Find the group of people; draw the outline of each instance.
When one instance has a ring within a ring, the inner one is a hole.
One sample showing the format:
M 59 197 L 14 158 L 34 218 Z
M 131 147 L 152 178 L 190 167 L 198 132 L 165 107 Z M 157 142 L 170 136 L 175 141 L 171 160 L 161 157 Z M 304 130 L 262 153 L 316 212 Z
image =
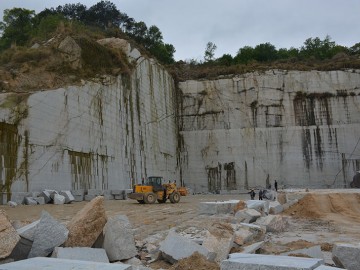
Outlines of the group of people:
M 255 193 L 254 189 L 250 189 L 252 190 L 249 193 L 252 201 L 253 199 L 254 201 L 255 197 L 256 193 Z M 264 190 L 260 189 L 258 194 L 259 196 L 259 200 L 263 200 Z M 275 179 L 274 186 L 276 193 L 278 189 L 278 184 L 276 180 Z M 271 183 L 269 186 L 269 189 L 271 189 Z

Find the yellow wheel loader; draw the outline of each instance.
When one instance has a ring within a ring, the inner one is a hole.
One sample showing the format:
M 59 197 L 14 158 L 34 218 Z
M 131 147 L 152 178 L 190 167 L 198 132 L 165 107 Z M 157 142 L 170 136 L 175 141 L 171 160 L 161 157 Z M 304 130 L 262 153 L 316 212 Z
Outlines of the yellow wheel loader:
M 169 199 L 171 203 L 178 203 L 180 200 L 180 196 L 187 196 L 187 191 L 185 187 L 178 188 L 175 183 L 163 183 L 163 177 L 156 176 L 152 176 L 147 178 L 143 184 L 134 185 L 132 193 L 128 194 L 128 198 L 136 200 L 140 203 L 145 204 L 152 204 L 157 201 L 160 203 L 165 203 Z

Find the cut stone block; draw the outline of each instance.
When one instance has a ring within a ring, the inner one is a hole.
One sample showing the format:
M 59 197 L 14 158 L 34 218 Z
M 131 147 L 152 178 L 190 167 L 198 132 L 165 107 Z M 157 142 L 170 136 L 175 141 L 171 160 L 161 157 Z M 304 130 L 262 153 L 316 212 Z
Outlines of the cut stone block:
M 36 205 L 38 204 L 36 200 L 32 197 L 25 197 L 24 200 L 24 204 L 27 205 Z
M 256 221 L 260 216 L 261 218 L 261 213 L 254 209 L 246 209 L 242 210 L 238 210 L 240 211 L 236 212 L 235 217 L 236 219 L 241 221 L 245 223 L 252 223 Z
M 110 218 L 109 218 L 104 228 L 104 243 L 103 245 L 105 249 L 110 261 L 118 261 L 131 258 L 137 255 L 137 251 L 136 247 L 132 228 L 130 223 L 128 219 L 125 215 L 120 215 Z
M 54 194 L 53 201 L 55 205 L 61 205 L 65 203 L 65 197 L 61 195 L 57 194 Z
M 332 258 L 337 267 L 345 268 L 348 270 L 358 270 L 360 265 L 360 244 L 358 245 L 344 244 L 336 244 L 332 251 Z
M 71 194 L 74 196 L 84 196 L 85 195 L 85 191 L 82 189 L 78 190 L 71 190 Z
M 0 265 L 0 270 L 49 270 L 47 269 L 56 270 L 84 270 L 88 269 L 95 270 L 132 270 L 132 266 L 125 264 L 116 264 L 93 262 L 77 260 L 72 260 L 64 259 L 37 257 L 39 258 L 35 258 L 9 263 L 4 265 Z
M 45 198 L 43 197 L 34 197 L 34 200 L 38 203 L 36 204 L 43 205 L 45 204 Z
M 96 197 L 97 196 L 102 196 L 103 194 L 103 190 L 92 189 L 88 189 L 87 191 L 87 195 L 92 195 Z
M 264 242 L 265 241 L 260 241 L 262 242 L 258 242 L 244 247 L 243 251 L 241 253 L 247 254 L 251 254 L 256 253 L 256 251 L 260 249 L 263 246 Z
M 258 241 L 262 241 L 265 237 L 266 229 L 263 227 L 258 225 L 245 223 L 240 223 L 243 229 L 249 230 L 253 235 L 253 239 L 251 240 Z
M 47 256 L 52 252 L 54 248 L 63 244 L 66 240 L 69 232 L 65 226 L 56 220 L 48 213 L 46 211 L 42 211 L 42 214 L 40 220 L 35 229 L 33 245 L 29 254 L 29 258 Z
M 106 253 L 105 249 L 98 248 L 78 247 L 70 248 L 56 247 L 51 257 L 55 258 L 66 259 L 76 260 L 87 261 L 98 262 L 109 263 L 109 260 Z
M 283 212 L 284 209 L 282 204 L 281 204 L 277 201 L 272 201 L 274 202 L 270 202 L 270 207 L 269 214 L 277 215 L 278 214 L 282 212 Z
M 162 256 L 171 263 L 174 263 L 179 260 L 185 258 L 189 257 L 196 251 L 205 256 L 210 261 L 215 259 L 216 254 L 210 251 L 204 247 L 197 244 L 191 240 L 179 235 L 174 231 L 170 231 L 165 240 L 160 243 L 160 251 L 162 252 Z
M 84 196 L 84 200 L 86 201 L 90 201 L 96 198 L 98 196 L 96 195 L 90 195 L 88 194 Z
M 234 233 L 232 228 L 230 224 L 220 223 L 215 223 L 210 227 L 204 240 L 202 244 L 203 247 L 207 248 L 210 252 L 214 252 L 216 255 L 214 261 L 219 263 L 219 262 L 228 258 L 228 255 L 233 245 L 234 239 Z
M 294 255 L 303 255 L 307 257 L 315 258 L 324 259 L 323 252 L 322 254 L 321 248 L 318 244 L 317 246 L 315 246 L 307 248 L 295 250 L 288 252 L 282 253 L 281 255 L 291 256 Z
M 114 195 L 123 195 L 124 194 L 124 190 L 111 190 L 111 194 Z
M 68 204 L 74 201 L 75 201 L 75 199 L 71 192 L 69 191 L 60 191 L 59 194 L 65 197 L 65 204 Z
M 8 201 L 7 204 L 8 206 L 12 207 L 16 207 L 18 204 L 16 202 L 12 201 Z
M 39 224 L 40 220 L 40 219 L 36 221 L 29 224 L 18 229 L 17 232 L 20 236 L 31 241 L 34 241 L 34 235 L 36 227 Z
M 235 208 L 239 201 L 240 200 L 230 200 L 232 201 L 214 202 L 201 202 L 199 205 L 199 214 L 206 214 L 210 215 L 221 214 L 228 214 L 233 212 Z
M 221 262 L 221 270 L 244 270 L 255 269 L 288 270 L 312 270 L 324 263 L 323 260 L 319 259 L 307 258 L 294 257 L 282 256 L 271 255 L 249 254 L 235 253 L 230 255 L 230 258 Z
M 262 212 L 266 214 L 270 213 L 269 212 L 269 201 L 263 200 L 249 200 L 247 201 L 246 202 L 247 208 L 252 209 L 254 209 L 258 211 L 258 212 Z
M 6 257 L 10 255 L 12 251 L 20 239 L 20 237 L 17 232 L 13 227 L 8 218 L 4 210 L 0 210 L 0 259 L 6 258 Z
M 22 204 L 24 202 L 24 198 L 27 197 L 33 197 L 33 196 L 31 192 L 13 192 L 11 195 L 11 201 L 13 201 L 17 203 L 18 204 Z M 6 194 L 7 193 L 3 194 L 6 195 Z
M 65 247 L 91 247 L 95 242 L 99 236 L 102 232 L 107 219 L 103 202 L 104 202 L 104 198 L 100 196 L 94 199 L 90 202 L 85 205 L 73 218 L 67 225 L 69 232 L 69 236 L 67 240 L 64 244 Z
M 51 196 L 51 192 L 49 190 L 45 190 L 41 192 L 39 196 L 40 197 L 44 197 L 45 202 L 46 204 L 51 202 L 52 200 Z
M 84 195 L 74 195 L 74 199 L 76 202 L 80 202 L 84 201 Z
M 255 221 L 256 224 L 262 226 L 266 228 L 266 232 L 280 232 L 284 231 L 288 224 L 287 220 L 283 217 L 278 215 L 267 215 L 269 216 L 261 217 Z

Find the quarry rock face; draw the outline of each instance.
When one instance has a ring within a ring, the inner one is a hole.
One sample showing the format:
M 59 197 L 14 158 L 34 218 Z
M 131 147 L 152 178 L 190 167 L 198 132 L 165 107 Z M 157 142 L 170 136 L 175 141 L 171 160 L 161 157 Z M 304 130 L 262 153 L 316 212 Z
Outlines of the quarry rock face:
M 70 221 L 67 225 L 69 232 L 68 238 L 64 244 L 65 247 L 91 247 L 95 242 L 99 236 L 102 232 L 107 220 L 103 203 L 104 203 L 104 199 L 102 196 L 98 196 L 84 206 Z
M 360 155 L 360 149 L 356 147 L 360 130 L 360 70 L 322 72 L 318 71 L 296 71 L 268 70 L 270 71 L 249 73 L 213 80 L 190 80 L 179 83 L 182 94 L 180 133 L 186 147 L 182 153 L 182 164 L 183 178 L 187 180 L 187 184 L 195 193 L 205 190 L 215 192 L 219 190 L 246 189 L 253 187 L 267 188 L 276 178 L 279 188 L 306 187 L 310 188 L 349 187 L 356 170 L 356 165 L 359 160 L 355 155 L 346 154 L 355 151 L 356 155 Z M 334 178 L 346 163 L 346 169 L 334 179 Z
M 220 192 L 236 190 L 247 190 L 253 187 L 265 189 L 277 179 L 279 188 L 306 187 L 310 188 L 349 187 L 358 163 L 360 151 L 356 146 L 360 129 L 360 70 L 326 71 L 295 71 L 273 70 L 220 77 L 214 80 L 186 80 L 176 85 L 171 75 L 155 60 L 144 57 L 126 41 L 114 38 L 98 40 L 99 45 L 109 46 L 126 54 L 133 67 L 127 74 L 117 76 L 101 75 L 77 85 L 23 94 L 10 93 L 0 93 L 0 115 L 2 122 L 0 129 L 4 134 L 1 143 L 8 146 L 0 152 L 5 161 L 0 169 L 9 172 L 6 182 L 11 193 L 0 195 L 2 203 L 18 198 L 17 193 L 39 191 L 45 188 L 55 190 L 128 190 L 150 172 L 160 172 L 165 179 L 175 179 L 194 192 Z M 81 49 L 75 38 L 67 37 L 60 44 L 58 49 L 74 69 L 81 68 Z M 26 162 L 27 180 L 14 177 Z M 79 196 L 74 194 L 74 200 L 92 199 L 92 195 L 86 194 Z M 36 176 L 29 172 L 38 171 Z M 45 193 L 45 203 L 49 199 Z M 12 102 L 16 97 L 17 103 Z

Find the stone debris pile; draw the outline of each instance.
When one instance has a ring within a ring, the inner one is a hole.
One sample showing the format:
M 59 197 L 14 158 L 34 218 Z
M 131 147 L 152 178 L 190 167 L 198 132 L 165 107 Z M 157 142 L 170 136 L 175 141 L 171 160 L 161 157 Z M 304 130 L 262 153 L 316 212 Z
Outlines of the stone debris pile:
M 46 189 L 40 192 L 14 192 L 11 197 L 11 200 L 6 203 L 11 207 L 15 207 L 19 204 L 32 205 L 55 204 L 59 205 L 64 204 L 69 204 L 73 202 L 90 201 L 98 196 L 102 196 L 106 200 L 123 200 L 127 199 L 127 195 L 132 192 L 132 189 L 118 190 L 99 190 L 95 189 L 81 190 L 63 190 L 59 191 Z
M 5 212 L 0 212 L 0 238 L 0 269 L 45 269 L 50 263 L 53 269 L 84 269 L 91 265 L 92 269 L 102 269 L 151 270 L 151 264 L 159 260 L 163 260 L 175 265 L 182 264 L 194 256 L 217 266 L 222 270 L 249 269 L 282 269 L 286 270 L 309 269 L 338 269 L 334 267 L 325 266 L 320 246 L 315 246 L 283 253 L 279 255 L 270 255 L 258 254 L 264 246 L 267 233 L 275 233 L 282 232 L 288 225 L 287 219 L 279 214 L 285 205 L 292 202 L 282 200 L 283 204 L 276 201 L 259 201 L 255 200 L 243 201 L 204 202 L 199 204 L 199 212 L 202 217 L 218 217 L 204 226 L 192 226 L 186 225 L 174 227 L 141 240 L 135 240 L 134 231 L 128 217 L 124 215 L 106 216 L 104 205 L 104 196 L 96 196 L 88 203 L 66 224 L 59 222 L 44 210 L 39 220 L 17 229 L 13 228 Z M 336 245 L 332 255 L 337 266 L 351 270 L 358 269 L 360 254 L 360 246 L 344 245 Z M 72 200 L 67 192 L 59 193 L 44 191 L 41 197 L 48 201 L 56 199 L 56 195 L 64 197 L 64 202 Z

